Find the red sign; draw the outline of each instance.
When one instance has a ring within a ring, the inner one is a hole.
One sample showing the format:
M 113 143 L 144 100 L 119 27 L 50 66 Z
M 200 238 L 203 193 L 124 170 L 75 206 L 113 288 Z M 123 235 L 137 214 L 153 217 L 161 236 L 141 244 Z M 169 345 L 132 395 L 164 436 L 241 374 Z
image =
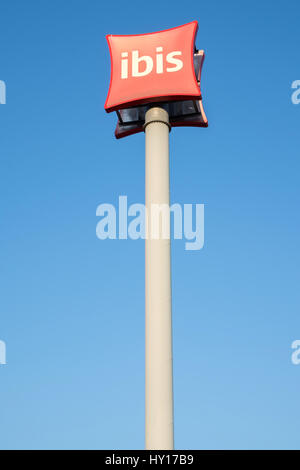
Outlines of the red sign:
M 195 75 L 193 58 L 195 43 L 195 38 L 198 27 L 197 20 L 187 24 L 160 32 L 137 35 L 106 35 L 109 47 L 111 59 L 111 80 L 105 106 L 107 112 L 113 111 L 152 102 L 196 99 L 201 97 L 200 89 Z

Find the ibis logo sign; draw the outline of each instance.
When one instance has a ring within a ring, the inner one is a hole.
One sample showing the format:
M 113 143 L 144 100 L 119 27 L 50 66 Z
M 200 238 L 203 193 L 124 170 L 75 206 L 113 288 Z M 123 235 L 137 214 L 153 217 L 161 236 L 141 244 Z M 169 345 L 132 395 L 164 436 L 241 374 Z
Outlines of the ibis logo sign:
M 197 21 L 182 26 L 159 32 L 146 34 L 121 36 L 117 35 L 108 35 L 107 39 L 110 51 L 111 61 L 111 77 L 109 90 L 105 106 L 107 112 L 152 102 L 201 98 L 200 88 L 195 75 L 193 59 L 195 43 L 195 38 L 198 26 Z
M 164 68 L 163 47 L 160 46 L 156 48 L 156 65 L 155 70 L 154 67 L 154 62 L 152 56 L 145 56 L 139 57 L 139 51 L 137 50 L 132 51 L 131 60 L 132 68 L 131 66 L 132 73 L 132 77 L 141 77 L 150 74 L 154 69 L 156 73 L 160 74 L 164 73 Z M 176 56 L 181 56 L 183 52 L 179 51 L 174 51 L 167 54 L 166 59 L 167 64 L 174 64 L 174 66 L 165 68 L 167 72 L 176 72 L 182 69 L 183 63 L 181 59 L 176 58 Z M 121 75 L 121 79 L 128 79 L 129 74 L 128 69 L 128 52 L 124 52 L 120 55 L 122 56 Z M 140 63 L 144 63 L 144 67 L 142 64 L 143 71 L 140 70 Z

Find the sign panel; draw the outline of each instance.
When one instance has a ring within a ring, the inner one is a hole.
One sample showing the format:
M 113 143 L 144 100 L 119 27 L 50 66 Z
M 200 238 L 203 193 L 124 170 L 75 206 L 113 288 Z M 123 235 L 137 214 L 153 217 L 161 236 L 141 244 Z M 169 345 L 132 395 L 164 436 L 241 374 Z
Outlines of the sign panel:
M 160 32 L 136 35 L 107 35 L 107 39 L 109 47 L 111 60 L 111 76 L 108 94 L 104 109 L 108 112 L 155 102 L 164 102 L 201 99 L 201 92 L 194 69 L 194 60 L 195 38 L 198 27 L 197 20 L 187 24 Z

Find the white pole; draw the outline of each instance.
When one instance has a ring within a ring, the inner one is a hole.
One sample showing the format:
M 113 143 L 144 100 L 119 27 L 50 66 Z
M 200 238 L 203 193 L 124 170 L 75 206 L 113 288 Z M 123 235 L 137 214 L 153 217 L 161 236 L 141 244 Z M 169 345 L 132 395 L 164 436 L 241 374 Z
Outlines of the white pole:
M 145 121 L 146 149 L 146 193 L 147 223 L 145 249 L 145 396 L 145 441 L 146 449 L 163 450 L 170 450 L 174 449 L 173 426 L 173 389 L 172 356 L 172 329 L 171 294 L 170 233 L 168 238 L 164 238 L 161 226 L 158 238 L 153 239 L 151 218 L 153 213 L 153 204 L 163 204 L 169 206 L 169 115 L 163 108 L 153 107 L 147 111 Z M 170 232 L 170 215 L 168 210 L 167 220 L 168 230 Z

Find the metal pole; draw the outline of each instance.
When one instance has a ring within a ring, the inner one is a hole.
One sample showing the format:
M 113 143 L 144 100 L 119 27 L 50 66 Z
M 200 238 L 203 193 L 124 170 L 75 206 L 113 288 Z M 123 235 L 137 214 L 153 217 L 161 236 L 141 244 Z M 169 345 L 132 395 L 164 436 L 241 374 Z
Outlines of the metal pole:
M 170 450 L 174 449 L 173 424 L 173 384 L 172 361 L 172 332 L 170 236 L 166 239 L 163 234 L 161 224 L 158 238 L 153 239 L 152 224 L 153 205 L 162 204 L 169 206 L 169 115 L 163 108 L 153 107 L 147 111 L 145 121 L 146 149 L 146 189 L 145 193 L 147 214 L 147 222 L 145 248 L 145 385 L 145 441 L 146 449 L 154 449 Z M 170 231 L 170 215 L 168 210 L 167 221 L 168 228 Z

